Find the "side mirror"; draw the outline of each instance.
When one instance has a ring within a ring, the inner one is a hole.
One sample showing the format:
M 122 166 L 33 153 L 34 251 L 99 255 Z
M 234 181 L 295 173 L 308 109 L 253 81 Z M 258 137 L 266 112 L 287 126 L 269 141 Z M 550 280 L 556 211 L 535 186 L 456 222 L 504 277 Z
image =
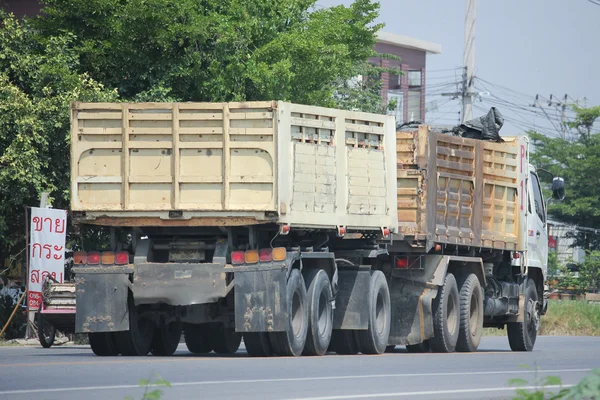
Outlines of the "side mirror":
M 553 199 L 558 200 L 563 200 L 565 197 L 565 183 L 563 178 L 559 177 L 554 177 L 552 183 L 552 195 Z

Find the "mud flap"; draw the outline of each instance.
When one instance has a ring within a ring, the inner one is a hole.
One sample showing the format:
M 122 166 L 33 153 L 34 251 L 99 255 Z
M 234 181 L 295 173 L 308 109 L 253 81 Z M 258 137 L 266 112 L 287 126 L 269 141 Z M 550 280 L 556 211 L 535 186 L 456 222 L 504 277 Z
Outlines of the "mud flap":
M 133 272 L 133 268 L 121 267 L 107 267 L 97 268 L 84 267 L 80 268 L 74 268 L 76 288 L 76 308 L 75 333 L 106 332 L 125 331 L 129 329 L 129 319 L 127 301 L 130 283 L 129 274 Z
M 389 344 L 400 345 L 418 344 L 432 337 L 433 337 L 433 320 L 432 303 L 437 294 L 437 289 L 428 287 L 426 284 L 402 279 L 392 279 L 390 291 L 392 315 L 393 315 L 390 332 Z
M 169 263 L 146 263 L 135 265 L 135 272 L 133 285 L 135 305 L 161 303 L 176 306 L 213 303 L 226 296 L 231 287 L 228 287 L 226 280 L 225 266 L 221 264 L 201 264 L 187 263 L 183 264 Z
M 339 269 L 338 274 L 339 279 L 338 281 L 339 287 L 336 298 L 333 322 L 333 329 L 354 330 L 361 330 L 368 329 L 369 318 L 368 299 L 370 288 L 370 273 L 369 269 L 359 270 L 347 270 Z
M 235 315 L 235 322 L 236 332 L 273 332 L 284 331 L 288 318 L 286 303 L 286 293 L 288 270 L 280 268 L 269 268 L 261 270 L 257 267 L 235 272 L 234 277 Z

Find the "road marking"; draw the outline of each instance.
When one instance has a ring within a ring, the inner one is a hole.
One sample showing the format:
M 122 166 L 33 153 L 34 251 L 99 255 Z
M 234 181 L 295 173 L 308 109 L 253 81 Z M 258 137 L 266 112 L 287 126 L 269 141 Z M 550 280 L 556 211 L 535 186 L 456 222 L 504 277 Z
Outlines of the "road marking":
M 416 396 L 435 395 L 459 394 L 509 391 L 515 391 L 516 389 L 533 390 L 539 389 L 539 387 L 533 386 L 529 386 L 525 387 L 503 387 L 491 388 L 469 389 L 458 389 L 448 390 L 426 391 L 404 392 L 388 393 L 366 394 L 343 395 L 316 397 L 295 398 L 287 400 L 336 400 L 357 399 L 374 398 L 397 397 Z M 568 388 L 574 386 L 570 384 L 559 386 L 560 385 L 547 386 L 543 387 L 547 390 Z
M 131 357 L 129 358 L 121 357 L 117 360 L 77 361 L 62 361 L 50 362 L 28 363 L 16 363 L 4 364 L 0 363 L 0 368 L 11 367 L 41 367 L 63 365 L 84 365 L 107 364 L 134 363 L 159 363 L 183 361 L 197 361 L 214 360 L 212 361 L 237 360 L 255 361 L 258 359 L 278 360 L 287 359 L 299 359 L 293 356 L 265 357 L 247 357 L 242 353 L 237 353 L 231 357 L 213 356 L 177 355 L 167 359 L 160 357 Z M 427 353 L 419 354 L 403 352 L 386 353 L 379 355 L 357 355 L 357 357 L 397 357 L 401 354 L 404 358 L 414 356 L 418 357 L 429 356 L 436 357 L 502 354 L 512 354 L 517 355 L 521 353 L 507 351 L 479 351 L 481 352 L 449 353 Z M 348 356 L 333 354 L 326 354 L 326 359 L 343 358 L 348 360 Z M 100 358 L 100 357 L 89 355 L 93 358 Z
M 531 370 L 491 371 L 467 372 L 416 373 L 400 374 L 359 375 L 309 377 L 287 378 L 257 379 L 229 380 L 183 382 L 170 383 L 172 387 L 181 386 L 191 386 L 210 385 L 233 384 L 270 383 L 295 382 L 344 380 L 367 379 L 414 377 L 449 376 L 484 375 L 508 374 L 513 375 L 529 373 L 553 373 L 576 372 L 589 372 L 591 369 L 564 369 L 560 370 L 539 370 L 535 371 Z M 28 394 L 50 392 L 60 392 L 83 391 L 124 389 L 133 388 L 139 388 L 139 385 L 114 385 L 110 386 L 99 386 L 77 387 L 55 388 L 31 389 L 0 391 L 0 395 L 17 394 Z

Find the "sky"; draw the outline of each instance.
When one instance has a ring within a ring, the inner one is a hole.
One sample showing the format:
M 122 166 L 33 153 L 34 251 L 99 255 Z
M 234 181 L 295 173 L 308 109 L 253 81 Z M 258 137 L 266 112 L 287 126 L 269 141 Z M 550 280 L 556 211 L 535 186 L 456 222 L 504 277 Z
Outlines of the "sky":
M 476 90 L 484 94 L 476 100 L 473 116 L 478 117 L 484 114 L 493 106 L 497 107 L 506 119 L 501 135 L 514 135 L 533 128 L 547 135 L 560 137 L 560 107 L 547 105 L 551 94 L 561 101 L 566 93 L 570 104 L 577 101 L 588 106 L 600 105 L 600 7 L 587 0 L 478 0 L 476 11 L 475 60 Z M 466 0 L 380 0 L 380 21 L 385 24 L 384 31 L 412 37 L 442 45 L 442 54 L 427 56 L 427 123 L 454 124 L 459 122 L 460 101 L 439 95 L 443 92 L 454 92 L 460 79 L 463 53 Z M 317 6 L 349 5 L 352 0 L 317 0 Z M 538 93 L 544 109 L 531 107 Z M 573 113 L 569 111 L 566 117 L 572 117 Z

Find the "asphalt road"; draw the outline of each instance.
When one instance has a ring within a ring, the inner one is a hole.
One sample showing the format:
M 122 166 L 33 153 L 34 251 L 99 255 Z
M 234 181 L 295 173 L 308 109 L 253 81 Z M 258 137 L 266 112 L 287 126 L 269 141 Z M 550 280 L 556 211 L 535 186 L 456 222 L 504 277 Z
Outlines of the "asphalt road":
M 106 358 L 96 357 L 87 346 L 55 347 L 44 349 L 40 347 L 0 347 L 0 399 L 100 399 L 123 399 L 128 395 L 140 400 L 144 391 L 138 385 L 139 379 L 149 379 L 158 374 L 171 383 L 172 387 L 164 389 L 163 399 L 291 399 L 330 400 L 384 398 L 437 399 L 509 399 L 515 394 L 507 381 L 512 378 L 523 378 L 532 383 L 536 378 L 534 371 L 522 368 L 523 363 L 538 368 L 537 378 L 549 375 L 560 376 L 565 385 L 576 383 L 593 368 L 600 367 L 600 337 L 539 337 L 533 352 L 527 353 L 510 352 L 506 337 L 484 337 L 478 353 L 450 354 L 409 354 L 399 345 L 394 352 L 378 356 L 340 356 L 333 354 L 320 357 L 280 358 L 248 358 L 243 349 L 232 357 L 194 356 L 182 344 L 174 357 L 120 357 Z

